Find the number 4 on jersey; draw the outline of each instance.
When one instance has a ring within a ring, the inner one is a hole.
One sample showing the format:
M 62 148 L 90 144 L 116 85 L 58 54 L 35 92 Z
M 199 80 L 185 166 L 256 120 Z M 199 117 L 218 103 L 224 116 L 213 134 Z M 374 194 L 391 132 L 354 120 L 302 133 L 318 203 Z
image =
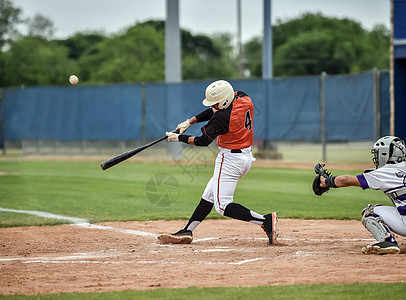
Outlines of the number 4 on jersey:
M 250 114 L 250 110 L 249 109 L 246 113 L 245 118 L 245 123 L 244 125 L 247 130 L 247 127 L 249 131 L 250 130 L 252 129 L 252 119 Z

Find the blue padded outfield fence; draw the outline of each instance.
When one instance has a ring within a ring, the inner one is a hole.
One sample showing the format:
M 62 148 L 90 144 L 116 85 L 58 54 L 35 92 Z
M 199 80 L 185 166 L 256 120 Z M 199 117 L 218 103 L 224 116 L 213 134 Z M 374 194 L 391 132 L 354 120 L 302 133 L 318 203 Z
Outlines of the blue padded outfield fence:
M 205 88 L 212 81 L 198 81 L 177 83 L 149 83 L 119 84 L 88 86 L 49 86 L 3 89 L 3 99 L 0 114 L 3 127 L 0 140 L 4 143 L 18 143 L 25 140 L 90 141 L 146 141 L 161 137 L 166 131 L 174 129 L 179 122 L 200 112 L 205 108 L 202 104 Z M 254 140 L 259 141 L 288 141 L 321 142 L 324 134 L 325 141 L 370 141 L 379 136 L 389 134 L 389 72 L 372 71 L 353 75 L 337 75 L 278 78 L 267 80 L 230 80 L 235 90 L 243 90 L 252 98 L 255 107 L 254 118 Z M 200 134 L 200 126 L 195 126 L 190 128 L 190 134 Z

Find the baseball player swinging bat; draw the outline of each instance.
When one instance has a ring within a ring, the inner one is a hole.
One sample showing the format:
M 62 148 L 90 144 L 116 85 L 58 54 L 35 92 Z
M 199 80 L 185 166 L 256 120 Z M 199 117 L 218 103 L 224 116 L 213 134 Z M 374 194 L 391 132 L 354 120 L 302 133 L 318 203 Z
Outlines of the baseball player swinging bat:
M 166 135 L 162 137 L 145 145 L 136 148 L 125 152 L 121 154 L 111 158 L 105 161 L 100 164 L 100 165 L 103 171 L 123 161 L 128 159 L 142 151 L 162 141 L 167 139 L 168 138 Z

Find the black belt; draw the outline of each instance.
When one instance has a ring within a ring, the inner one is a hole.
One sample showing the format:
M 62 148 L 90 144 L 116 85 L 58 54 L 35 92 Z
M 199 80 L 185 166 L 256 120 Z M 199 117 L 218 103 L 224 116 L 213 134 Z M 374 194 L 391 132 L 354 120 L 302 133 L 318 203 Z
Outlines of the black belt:
M 231 153 L 242 153 L 242 150 L 237 149 L 239 150 L 232 149 L 234 150 L 231 150 Z

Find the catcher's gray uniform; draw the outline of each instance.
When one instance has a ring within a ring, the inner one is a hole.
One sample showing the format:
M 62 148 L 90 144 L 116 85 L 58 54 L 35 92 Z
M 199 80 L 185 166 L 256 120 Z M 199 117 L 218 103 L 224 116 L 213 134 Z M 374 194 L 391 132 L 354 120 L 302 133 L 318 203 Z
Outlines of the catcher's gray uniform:
M 332 176 L 324 170 L 322 164 L 316 164 L 314 170 L 318 174 L 314 180 L 312 185 L 314 193 L 319 196 L 326 192 L 331 188 L 354 186 L 359 186 L 364 189 L 368 189 L 382 190 L 391 200 L 395 206 L 382 206 L 381 204 L 367 205 L 362 212 L 362 223 L 365 227 L 375 238 L 378 242 L 366 246 L 361 249 L 364 254 L 396 254 L 401 253 L 393 233 L 406 236 L 406 144 L 396 136 L 385 136 L 376 141 L 370 151 L 374 156 L 372 160 L 377 169 L 365 171 L 363 174 L 357 176 L 347 175 Z
M 362 188 L 365 189 L 370 188 L 368 189 L 382 190 L 391 200 L 395 206 L 377 206 L 373 208 L 374 212 L 382 218 L 392 231 L 402 236 L 406 236 L 406 162 L 400 162 L 402 163 L 391 164 L 387 164 L 380 168 L 357 176 Z

